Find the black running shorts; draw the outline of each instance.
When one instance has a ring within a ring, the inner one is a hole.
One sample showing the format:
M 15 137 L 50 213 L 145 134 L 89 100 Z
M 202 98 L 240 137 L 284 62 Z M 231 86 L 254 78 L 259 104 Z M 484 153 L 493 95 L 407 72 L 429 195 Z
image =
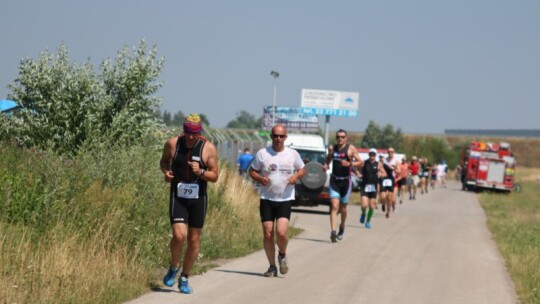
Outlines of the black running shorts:
M 292 201 L 273 201 L 264 199 L 260 199 L 260 212 L 261 222 L 272 221 L 279 218 L 285 218 L 290 219 L 291 211 Z
M 171 188 L 170 199 L 170 204 L 169 208 L 170 220 L 171 225 L 178 223 L 183 223 L 187 224 L 189 228 L 203 228 L 207 209 L 207 195 L 199 195 L 199 199 L 190 199 L 180 198 L 176 196 L 176 192 Z

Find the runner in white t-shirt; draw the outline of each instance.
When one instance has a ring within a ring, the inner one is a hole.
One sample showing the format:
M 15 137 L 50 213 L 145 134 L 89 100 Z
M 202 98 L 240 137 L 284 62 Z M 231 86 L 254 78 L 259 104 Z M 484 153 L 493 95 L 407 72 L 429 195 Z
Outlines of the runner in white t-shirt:
M 263 276 L 272 277 L 277 277 L 277 269 L 275 259 L 275 253 L 274 234 L 276 235 L 276 242 L 279 250 L 278 261 L 281 274 L 285 274 L 289 271 L 286 259 L 286 252 L 288 240 L 287 235 L 288 226 L 290 218 L 292 202 L 295 198 L 295 183 L 305 175 L 304 164 L 299 154 L 296 150 L 285 147 L 284 143 L 287 136 L 287 130 L 285 126 L 281 125 L 277 125 L 272 128 L 271 136 L 272 140 L 272 146 L 259 150 L 256 154 L 254 160 L 249 171 L 251 177 L 262 185 L 260 192 L 260 213 L 263 231 L 263 243 L 267 258 L 270 266 Z M 274 222 L 276 223 L 274 232 Z
M 437 170 L 438 177 L 439 183 L 441 188 L 446 188 L 446 174 L 448 166 L 447 165 L 445 160 L 444 160 L 438 165 Z

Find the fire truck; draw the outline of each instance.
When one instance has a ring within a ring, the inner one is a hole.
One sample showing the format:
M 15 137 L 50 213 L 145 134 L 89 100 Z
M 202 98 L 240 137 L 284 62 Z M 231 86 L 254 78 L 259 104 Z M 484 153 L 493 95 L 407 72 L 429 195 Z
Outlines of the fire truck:
M 471 142 L 471 144 L 463 149 L 461 161 L 462 171 L 461 177 L 462 185 L 464 190 L 471 190 L 475 191 L 485 189 L 497 190 L 506 192 L 510 192 L 515 186 L 514 181 L 516 161 L 512 153 L 509 143 L 502 142 L 498 144 L 487 142 Z

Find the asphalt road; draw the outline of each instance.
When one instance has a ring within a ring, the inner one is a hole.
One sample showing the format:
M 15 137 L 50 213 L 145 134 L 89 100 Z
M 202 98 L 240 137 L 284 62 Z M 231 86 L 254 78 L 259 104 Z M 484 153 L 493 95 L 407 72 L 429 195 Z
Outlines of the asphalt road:
M 475 194 L 460 191 L 458 183 L 450 183 L 448 189 L 437 189 L 426 195 L 418 195 L 415 201 L 406 200 L 389 219 L 385 219 L 381 209 L 377 210 L 372 221 L 373 229 L 367 229 L 358 223 L 360 212 L 359 206 L 350 206 L 344 239 L 337 243 L 330 243 L 329 218 L 326 207 L 303 209 L 309 212 L 293 212 L 292 219 L 294 224 L 305 229 L 303 233 L 289 242 L 288 253 L 289 273 L 277 278 L 266 278 L 261 275 L 268 267 L 263 250 L 229 262 L 200 276 L 194 276 L 189 281 L 195 292 L 190 295 L 180 294 L 176 286 L 151 292 L 128 303 L 357 303 L 517 303 L 514 286 L 504 266 L 504 262 L 487 228 L 485 215 L 478 202 Z

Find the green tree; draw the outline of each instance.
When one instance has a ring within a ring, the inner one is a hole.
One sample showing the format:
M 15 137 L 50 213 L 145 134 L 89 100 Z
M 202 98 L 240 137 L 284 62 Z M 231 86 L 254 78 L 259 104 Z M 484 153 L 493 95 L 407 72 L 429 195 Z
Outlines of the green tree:
M 172 123 L 172 116 L 170 112 L 166 111 L 164 111 L 163 115 L 163 119 L 162 117 L 164 123 L 166 124 L 164 125 L 170 126 Z
M 210 126 L 210 123 L 206 115 L 202 113 L 199 114 L 202 122 L 205 126 Z
M 372 120 L 370 120 L 366 129 L 365 132 L 364 136 L 361 143 L 361 147 L 364 148 L 371 148 L 373 147 L 378 148 L 381 142 L 382 138 L 382 132 L 379 125 Z
M 174 114 L 171 124 L 171 125 L 176 126 L 180 126 L 183 124 L 185 117 L 185 116 L 183 112 L 179 110 L 178 112 Z
M 243 110 L 236 114 L 236 118 L 228 123 L 227 126 L 229 128 L 261 128 L 262 124 L 262 116 L 258 121 L 255 117 L 255 116 Z
M 156 47 L 148 50 L 144 40 L 131 52 L 126 46 L 118 52 L 115 61 L 108 59 L 103 61 L 98 74 L 89 60 L 82 64 L 70 63 L 68 48 L 64 45 L 59 46 L 56 54 L 43 51 L 37 60 L 26 58 L 21 61 L 19 68 L 19 76 L 8 87 L 11 92 L 8 96 L 22 106 L 22 110 L 12 117 L 9 124 L 3 124 L 0 133 L 0 139 L 14 139 L 24 146 L 34 146 L 44 149 L 51 149 L 61 154 L 74 154 L 85 141 L 106 141 L 118 144 L 129 144 L 147 134 L 159 125 L 155 114 L 162 100 L 154 96 L 162 84 L 155 82 L 163 66 L 164 59 L 156 56 Z

